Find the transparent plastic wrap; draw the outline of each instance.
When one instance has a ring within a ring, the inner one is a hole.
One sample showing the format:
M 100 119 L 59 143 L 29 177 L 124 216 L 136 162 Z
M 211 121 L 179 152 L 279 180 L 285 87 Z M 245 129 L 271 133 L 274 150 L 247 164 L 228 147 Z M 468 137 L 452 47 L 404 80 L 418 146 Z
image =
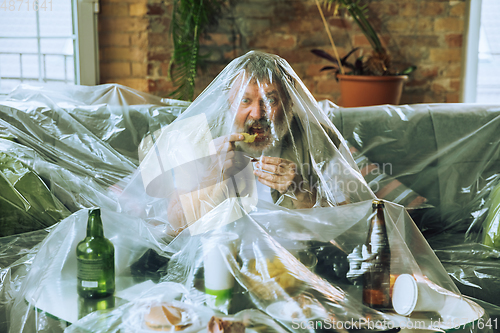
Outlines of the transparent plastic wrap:
M 358 108 L 340 108 L 326 101 L 319 103 L 351 146 L 377 166 L 382 169 L 390 180 L 396 180 L 425 199 L 411 213 L 419 227 L 429 241 L 437 247 L 461 243 L 465 240 L 482 242 L 482 232 L 483 222 L 488 214 L 484 209 L 489 196 L 497 184 L 500 173 L 500 142 L 497 134 L 500 127 L 500 106 L 471 104 L 420 104 L 395 106 L 387 105 Z M 377 195 L 383 197 L 397 186 L 394 181 L 383 190 L 375 179 L 370 185 L 378 186 Z
M 112 297 L 85 300 L 77 295 L 76 246 L 85 236 L 88 214 L 86 209 L 75 213 L 58 224 L 42 242 L 17 293 L 10 312 L 10 332 L 150 332 L 159 331 L 198 332 L 202 331 L 217 332 L 212 317 L 231 322 L 234 330 L 222 330 L 228 332 L 308 332 L 327 330 L 341 331 L 371 329 L 385 330 L 401 328 L 405 331 L 453 329 L 466 332 L 487 331 L 493 325 L 482 307 L 462 296 L 404 209 L 398 205 L 386 203 L 384 213 L 391 252 L 390 265 L 393 303 L 397 300 L 411 310 L 403 315 L 395 312 L 396 307 L 379 311 L 362 304 L 363 282 L 363 255 L 370 222 L 373 217 L 372 202 L 367 201 L 335 207 L 305 210 L 291 210 L 261 201 L 254 210 L 234 221 L 217 228 L 221 216 L 227 216 L 240 204 L 235 200 L 228 199 L 186 229 L 169 244 L 148 223 L 136 218 L 102 209 L 104 235 L 113 242 L 115 250 L 116 291 Z M 410 279 L 417 290 L 412 294 L 419 299 L 413 305 L 408 291 L 396 286 L 402 278 Z M 194 230 L 207 232 L 193 234 Z
M 157 211 L 168 211 L 168 228 L 178 232 L 210 211 L 224 200 L 238 197 L 247 211 L 262 200 L 292 209 L 335 206 L 374 198 L 373 193 L 357 170 L 353 159 L 341 136 L 287 62 L 277 56 L 259 52 L 251 52 L 232 61 L 203 92 L 172 124 L 152 133 L 139 146 L 140 167 L 122 193 L 122 199 L 131 201 L 151 203 L 153 198 L 163 198 L 154 201 L 156 205 L 166 207 Z M 147 211 L 150 218 L 152 209 L 138 208 L 139 213 Z M 141 195 L 141 181 L 146 192 Z M 166 220 L 160 216 L 159 221 Z
M 118 209 L 115 195 L 120 190 L 113 185 L 131 175 L 138 166 L 138 145 L 148 131 L 168 124 L 185 109 L 188 103 L 172 100 L 165 100 L 121 86 L 108 84 L 95 87 L 76 86 L 53 90 L 47 88 L 22 85 L 11 92 L 7 99 L 0 102 L 0 141 L 2 153 L 0 162 L 3 182 L 0 201 L 4 213 L 0 219 L 0 235 L 5 236 L 44 228 L 62 219 L 78 209 L 98 205 Z
M 413 192 L 426 199 L 409 211 L 417 225 L 443 262 L 445 267 L 463 293 L 500 306 L 499 298 L 491 290 L 498 290 L 498 279 L 500 268 L 498 256 L 500 193 L 500 142 L 498 134 L 500 127 L 500 106 L 471 104 L 425 104 L 394 106 L 388 105 L 359 108 L 339 108 L 329 101 L 319 103 L 359 156 L 370 160 L 373 166 L 365 169 L 368 175 L 372 169 L 382 169 L 390 183 L 380 186 L 378 174 L 374 176 L 364 175 L 370 186 L 380 197 L 388 197 L 391 191 L 399 195 L 397 187 Z M 494 310 L 498 318 L 500 311 Z
M 387 201 L 375 211 L 371 204 L 376 197 L 360 171 L 346 141 L 288 64 L 279 57 L 259 52 L 251 52 L 231 62 L 191 105 L 176 106 L 181 112 L 160 120 L 159 100 L 115 86 L 80 89 L 84 92 L 52 93 L 48 95 L 61 101 L 40 114 L 62 114 L 57 120 L 78 117 L 59 105 L 97 105 L 102 101 L 110 119 L 131 109 L 147 110 L 148 128 L 144 140 L 134 134 L 121 155 L 107 140 L 117 132 L 104 130 L 98 134 L 91 133 L 82 123 L 59 134 L 52 117 L 46 123 L 51 137 L 57 137 L 58 154 L 40 138 L 46 132 L 26 126 L 16 132 L 14 138 L 44 156 L 60 156 L 60 166 L 78 175 L 85 175 L 99 186 L 88 202 L 101 207 L 104 235 L 114 244 L 116 292 L 112 296 L 93 301 L 78 298 L 76 245 L 86 236 L 87 208 L 77 211 L 56 225 L 39 246 L 9 306 L 8 332 L 145 332 L 159 330 L 186 332 L 292 332 L 378 330 L 452 330 L 468 332 L 488 331 L 496 327 L 485 308 L 461 294 L 404 207 Z M 134 126 L 140 122 L 124 120 L 125 132 L 144 133 Z M 88 142 L 81 160 L 74 153 L 76 142 Z M 416 197 L 408 201 L 414 207 L 432 204 L 431 200 Z M 20 92 L 19 99 L 31 99 L 32 91 Z M 107 103 L 124 106 L 117 114 Z M 377 296 L 384 302 L 376 305 Z

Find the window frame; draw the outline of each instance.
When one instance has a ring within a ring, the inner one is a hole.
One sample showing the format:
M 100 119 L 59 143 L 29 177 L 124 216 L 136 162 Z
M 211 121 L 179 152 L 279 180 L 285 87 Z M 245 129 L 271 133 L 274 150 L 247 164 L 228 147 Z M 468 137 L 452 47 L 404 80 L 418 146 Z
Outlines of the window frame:
M 99 84 L 99 64 L 98 41 L 98 31 L 97 26 L 98 22 L 99 4 L 98 0 L 71 0 L 72 22 L 72 36 L 55 37 L 41 37 L 40 30 L 39 12 L 35 11 L 36 23 L 36 36 L 20 37 L 0 37 L 6 39 L 12 38 L 17 39 L 37 39 L 37 53 L 32 55 L 37 55 L 38 59 L 38 79 L 32 82 L 36 84 L 43 84 L 45 76 L 43 72 L 45 67 L 43 57 L 41 50 L 41 39 L 46 38 L 71 38 L 73 42 L 74 54 L 73 53 L 74 75 L 74 84 L 79 85 L 95 85 Z M 7 96 L 9 92 L 0 92 L 0 100 L 2 96 Z M 23 76 L 21 62 L 21 80 Z M 28 53 L 23 53 L 20 57 L 22 60 L 22 55 Z
M 475 103 L 477 100 L 477 86 L 478 64 L 479 42 L 481 22 L 481 18 L 482 0 L 468 0 L 467 9 L 468 7 L 467 17 L 468 17 L 465 37 L 465 41 L 463 71 L 461 102 L 468 103 Z

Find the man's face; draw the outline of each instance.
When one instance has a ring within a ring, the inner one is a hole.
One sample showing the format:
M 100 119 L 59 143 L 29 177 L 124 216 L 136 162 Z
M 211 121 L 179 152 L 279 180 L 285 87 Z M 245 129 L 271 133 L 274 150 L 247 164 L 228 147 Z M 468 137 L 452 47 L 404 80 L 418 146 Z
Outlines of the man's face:
M 234 125 L 236 132 L 243 132 L 252 135 L 257 134 L 253 143 L 238 142 L 237 144 L 245 151 L 251 154 L 260 155 L 264 149 L 270 146 L 274 141 L 279 140 L 287 133 L 289 121 L 287 121 L 280 91 L 276 83 L 263 82 L 259 82 L 252 80 L 246 87 L 243 93 L 239 92 L 234 95 L 234 100 L 232 100 L 232 108 L 235 112 L 234 121 Z

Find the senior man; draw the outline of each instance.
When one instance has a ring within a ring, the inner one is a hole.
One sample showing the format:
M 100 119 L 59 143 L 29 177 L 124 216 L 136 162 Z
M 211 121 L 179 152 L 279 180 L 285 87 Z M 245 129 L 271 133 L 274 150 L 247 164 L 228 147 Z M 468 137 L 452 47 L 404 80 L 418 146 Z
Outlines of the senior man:
M 205 160 L 196 162 L 196 167 L 182 166 L 177 173 L 186 173 L 195 170 L 196 175 L 190 175 L 188 191 L 171 191 L 168 213 L 168 220 L 174 230 L 179 230 L 201 217 L 229 197 L 235 194 L 228 189 L 232 183 L 239 198 L 257 193 L 259 200 L 268 201 L 286 208 L 296 209 L 339 205 L 344 203 L 372 198 L 371 192 L 355 169 L 355 163 L 340 139 L 340 135 L 328 118 L 320 109 L 310 93 L 286 61 L 277 56 L 261 52 L 252 51 L 232 61 L 176 121 L 187 121 L 201 115 L 206 119 L 215 151 L 211 156 L 210 163 Z M 254 185 L 245 178 L 246 184 L 241 184 L 234 176 L 248 169 L 249 161 L 253 162 Z M 194 126 L 190 130 L 196 136 L 198 129 Z M 194 187 L 191 179 L 198 179 Z M 181 181 L 177 181 L 176 186 L 181 185 Z

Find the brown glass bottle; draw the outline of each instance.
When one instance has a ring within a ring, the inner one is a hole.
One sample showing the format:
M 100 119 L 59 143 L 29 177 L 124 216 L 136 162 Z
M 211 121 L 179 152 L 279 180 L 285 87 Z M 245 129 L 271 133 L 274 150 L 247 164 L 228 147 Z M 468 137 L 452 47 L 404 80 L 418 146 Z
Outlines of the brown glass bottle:
M 390 296 L 390 272 L 391 254 L 384 215 L 384 204 L 382 200 L 374 200 L 372 204 L 374 212 L 371 219 L 366 244 L 368 255 L 363 264 L 365 270 L 363 274 L 363 303 L 368 306 L 375 309 L 387 309 L 391 307 Z
M 77 291 L 79 296 L 85 298 L 102 298 L 113 294 L 115 289 L 114 245 L 108 239 L 104 237 L 103 226 L 100 214 L 100 209 L 90 209 L 89 213 L 86 236 L 77 246 L 76 252 L 77 256 Z

